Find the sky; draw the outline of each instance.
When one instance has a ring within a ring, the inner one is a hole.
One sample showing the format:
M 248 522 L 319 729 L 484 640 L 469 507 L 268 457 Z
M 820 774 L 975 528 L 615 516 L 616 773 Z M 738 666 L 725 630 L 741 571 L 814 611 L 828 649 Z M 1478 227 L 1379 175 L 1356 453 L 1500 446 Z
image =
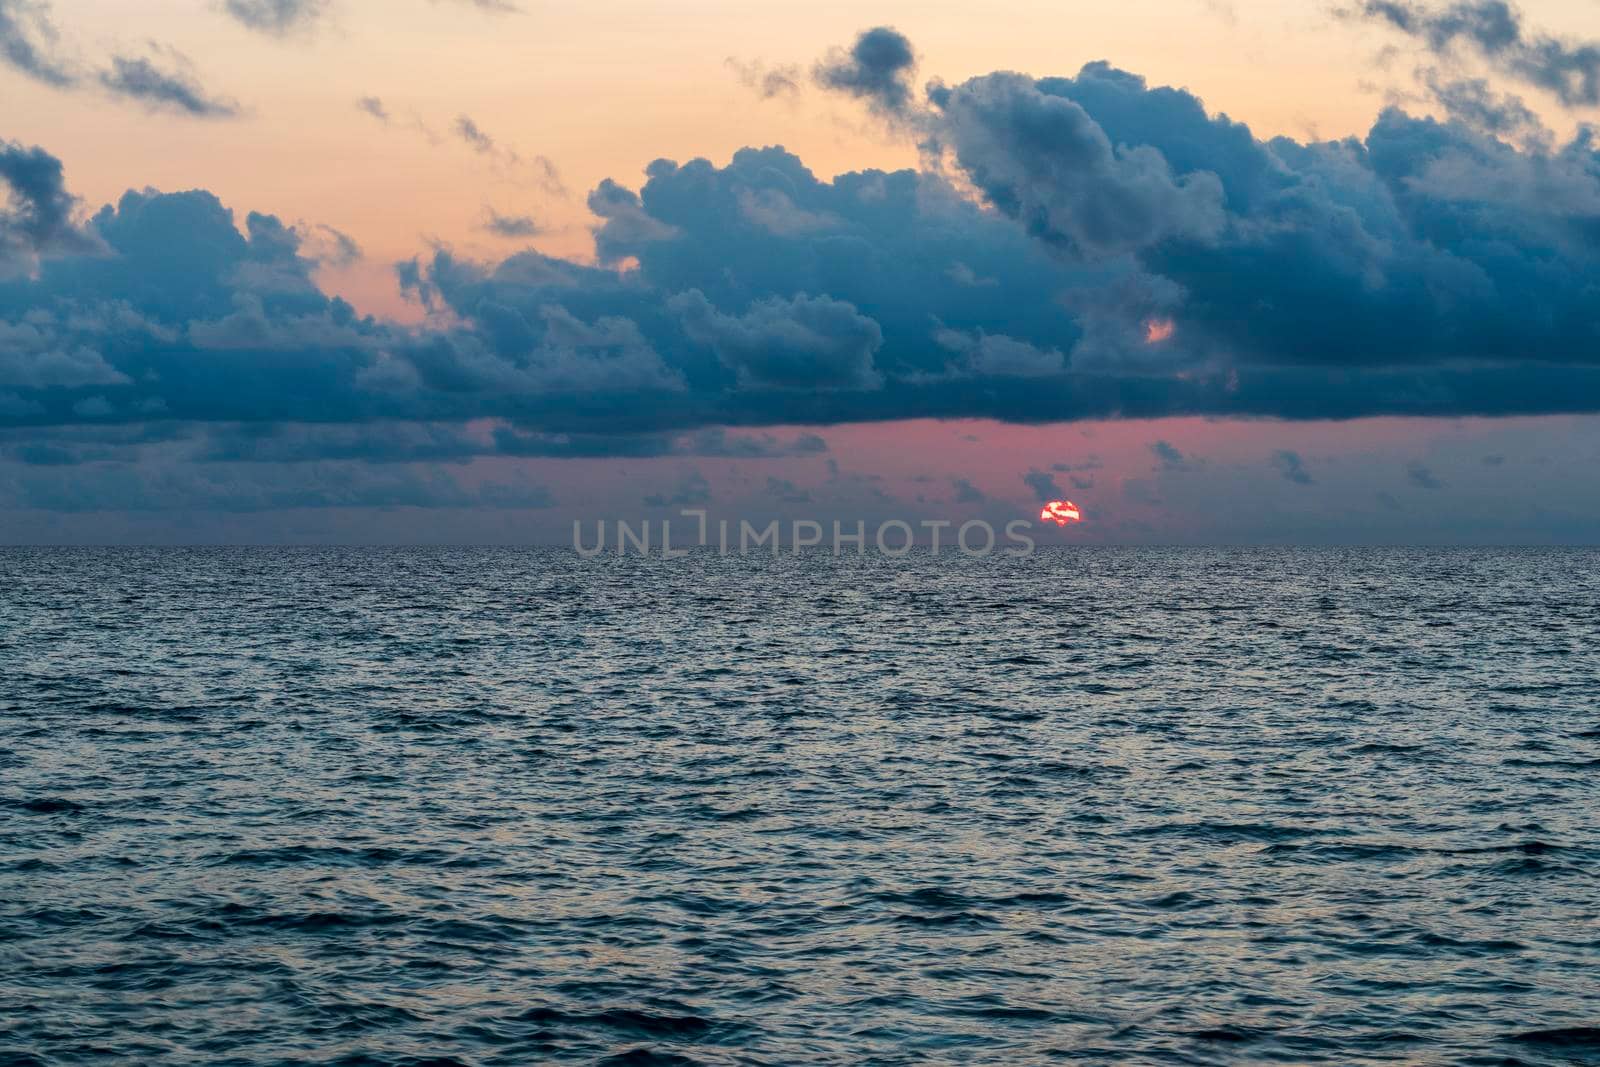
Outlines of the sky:
M 1595 543 L 1600 540 L 1599 156 L 1588 128 L 1600 103 L 1600 6 L 1586 0 L 1126 1 L 1122 3 L 551 3 L 466 0 L 0 0 L 0 543 L 569 542 L 573 520 L 668 518 L 686 507 L 749 520 L 1032 519 L 1045 499 L 1072 498 L 1087 520 L 1046 543 Z

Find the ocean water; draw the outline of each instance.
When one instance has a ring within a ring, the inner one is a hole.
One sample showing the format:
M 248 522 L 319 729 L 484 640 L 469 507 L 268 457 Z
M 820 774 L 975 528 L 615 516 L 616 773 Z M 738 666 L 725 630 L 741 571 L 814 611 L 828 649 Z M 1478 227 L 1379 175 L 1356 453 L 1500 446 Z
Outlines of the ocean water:
M 568 550 L 11 550 L 0 552 L 0 1062 L 10 1064 L 498 1064 L 1566 1063 L 1600 1061 L 1600 553 L 1577 551 L 1043 551 L 1030 558 L 580 560 Z

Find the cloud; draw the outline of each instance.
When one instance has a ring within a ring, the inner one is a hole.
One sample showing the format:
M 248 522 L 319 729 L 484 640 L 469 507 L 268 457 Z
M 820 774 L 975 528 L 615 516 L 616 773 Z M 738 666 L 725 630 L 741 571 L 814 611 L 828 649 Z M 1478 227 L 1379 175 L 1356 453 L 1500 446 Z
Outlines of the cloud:
M 795 66 L 770 66 L 758 60 L 746 62 L 730 56 L 725 62 L 736 74 L 741 84 L 755 92 L 763 99 L 797 96 L 799 92 L 800 70 Z
M 67 62 L 55 54 L 60 35 L 49 18 L 50 8 L 43 0 L 0 0 L 0 60 L 29 77 L 56 88 L 66 88 L 77 84 L 78 76 Z
M 725 366 L 736 373 L 740 387 L 792 389 L 873 388 L 878 380 L 871 358 L 882 343 L 882 330 L 874 320 L 860 314 L 852 304 L 827 297 L 770 298 L 755 304 L 744 315 L 727 315 L 716 310 L 698 289 L 675 296 L 668 305 L 679 314 L 689 339 L 712 348 Z
M 492 447 L 478 453 L 526 457 L 567 458 L 688 456 L 748 460 L 814 456 L 828 452 L 827 442 L 817 434 L 804 433 L 786 442 L 767 432 L 757 435 L 731 433 L 723 427 L 713 427 L 687 434 L 632 433 L 608 434 L 582 434 L 525 432 L 502 426 L 494 430 Z
M 323 224 L 315 224 L 301 233 L 305 256 L 325 266 L 337 268 L 348 267 L 364 259 L 364 253 L 359 243 L 351 236 L 336 228 Z
M 967 479 L 961 478 L 952 478 L 951 483 L 955 491 L 955 500 L 959 503 L 977 503 L 985 501 L 988 497 Z
M 112 56 L 110 67 L 100 72 L 99 79 L 102 86 L 114 95 L 135 101 L 153 111 L 167 111 L 200 118 L 233 118 L 242 113 L 237 102 L 208 94 L 195 77 L 183 55 L 169 49 L 155 47 L 156 58 L 166 58 L 171 66 L 163 70 L 150 57 Z
M 152 111 L 163 110 L 199 117 L 235 117 L 241 110 L 237 102 L 207 93 L 198 81 L 187 58 L 182 53 L 153 41 L 149 42 L 150 56 L 113 55 L 108 65 L 94 72 L 92 77 L 57 54 L 61 35 L 51 20 L 49 4 L 43 0 L 0 0 L 0 60 L 34 80 L 58 89 L 76 90 L 95 83 L 112 96 L 138 103 Z M 229 0 L 248 5 L 265 0 Z
M 1023 482 L 1033 491 L 1037 500 L 1042 503 L 1046 503 L 1062 499 L 1065 495 L 1051 474 L 1034 469 L 1022 477 Z
M 30 266 L 38 256 L 73 254 L 93 255 L 103 248 L 98 241 L 75 224 L 73 217 L 77 201 L 66 189 L 62 167 L 59 161 L 37 146 L 28 148 L 13 142 L 0 141 L 0 187 L 7 195 L 0 199 L 0 279 L 12 268 Z
M 331 0 L 221 0 L 221 9 L 228 15 L 249 29 L 274 36 L 285 37 L 311 28 L 332 9 Z M 498 13 L 520 13 L 521 9 L 507 0 L 451 0 L 454 2 L 475 7 L 482 11 Z
M 647 507 L 658 508 L 694 508 L 709 504 L 713 498 L 709 483 L 698 470 L 691 470 L 684 473 L 671 493 L 658 493 L 647 496 L 643 502 Z
M 1109 135 L 1080 104 L 1067 96 L 1047 91 L 1036 81 L 1020 75 L 993 74 L 941 92 L 938 96 L 940 115 L 934 126 L 964 172 L 994 205 L 1026 226 L 1030 233 L 1080 257 L 1102 259 L 1142 249 L 1171 238 L 1207 240 L 1219 234 L 1225 221 L 1223 187 L 1215 174 L 1202 171 L 1177 176 L 1161 150 L 1151 145 L 1113 145 Z
M 1066 357 L 1057 349 L 1042 349 L 1031 344 L 1000 334 L 990 334 L 980 330 L 970 333 L 951 330 L 938 330 L 933 337 L 934 342 L 959 356 L 961 361 L 954 370 L 958 373 L 980 377 L 1047 377 L 1061 374 L 1066 366 Z
M 1407 479 L 1412 486 L 1427 490 L 1438 490 L 1444 488 L 1443 484 L 1427 466 L 1420 462 L 1412 462 L 1406 469 Z
M 500 143 L 466 114 L 458 115 L 451 131 L 475 152 L 492 160 L 509 171 L 518 174 L 528 174 L 533 182 L 546 192 L 553 195 L 565 195 L 565 189 L 558 170 L 552 161 L 540 154 L 526 159 L 515 150 Z
M 714 427 L 680 439 L 673 450 L 683 454 L 744 459 L 824 455 L 829 449 L 825 439 L 813 433 L 801 433 L 791 440 L 783 441 L 771 434 L 765 433 L 759 435 L 731 434 L 724 428 Z
M 1272 455 L 1271 463 L 1285 479 L 1299 485 L 1312 485 L 1316 481 L 1305 468 L 1303 459 L 1299 454 L 1291 450 L 1279 450 Z
M 495 155 L 501 152 L 496 142 L 489 134 L 482 130 L 470 116 L 459 115 L 452 130 L 475 151 L 485 155 Z
M 878 27 L 862 32 L 848 51 L 836 50 L 816 66 L 813 73 L 818 84 L 828 89 L 842 92 L 866 101 L 876 110 L 889 115 L 899 114 L 907 109 L 912 99 L 910 79 L 917 63 L 910 40 L 890 27 Z
M 1199 462 L 1186 456 L 1183 452 L 1166 440 L 1158 440 L 1148 447 L 1159 463 L 1158 469 L 1169 472 L 1182 472 L 1196 470 Z
M 358 109 L 381 122 L 386 124 L 391 121 L 391 115 L 382 99 L 375 96 L 366 96 L 359 99 L 356 105 Z
M 435 0 L 435 2 L 453 2 L 474 7 L 482 11 L 499 14 L 522 13 L 523 9 L 509 0 Z
M 1525 27 L 1521 13 L 1503 0 L 1466 0 L 1441 7 L 1401 0 L 1366 0 L 1353 14 L 1385 24 L 1421 42 L 1429 51 L 1448 57 L 1461 48 L 1489 62 L 1501 72 L 1547 92 L 1569 107 L 1590 107 L 1600 104 L 1600 41 L 1569 42 Z
M 69 513 L 195 511 L 248 514 L 284 510 L 345 508 L 498 509 L 545 509 L 554 505 L 554 497 L 546 487 L 520 481 L 491 481 L 470 485 L 439 469 L 428 471 L 373 467 L 355 463 L 325 463 L 308 468 L 253 465 L 238 467 L 214 465 L 148 470 L 118 466 L 77 467 L 67 479 L 48 469 L 26 472 L 0 488 L 9 506 Z
M 328 0 L 224 0 L 222 7 L 227 14 L 248 28 L 259 32 L 282 37 L 308 28 L 324 15 L 328 8 Z
M 485 220 L 481 225 L 482 229 L 496 236 L 511 239 L 530 238 L 544 232 L 532 216 L 526 215 L 503 215 L 489 207 Z
M 727 162 L 652 160 L 636 189 L 605 179 L 591 191 L 597 264 L 560 259 L 528 248 L 479 262 L 444 247 L 396 266 L 403 292 L 432 314 L 418 326 L 362 316 L 318 287 L 317 267 L 340 256 L 338 240 L 316 226 L 230 211 L 210 193 L 133 192 L 80 225 L 57 161 L 8 147 L 0 323 L 16 343 L 0 392 L 0 426 L 37 428 L 161 419 L 178 424 L 479 425 L 478 446 L 505 455 L 689 455 L 683 442 L 709 427 L 758 441 L 760 428 L 916 418 L 992 418 L 1021 422 L 1177 416 L 1333 419 L 1383 414 L 1435 416 L 1600 411 L 1600 360 L 1593 311 L 1600 248 L 1600 157 L 1587 133 L 1560 145 L 1511 144 L 1464 125 L 1384 111 L 1364 137 L 1328 142 L 1261 139 L 1183 90 L 1156 87 L 1102 62 L 1065 77 L 981 76 L 904 103 L 898 122 L 942 161 L 919 170 L 862 170 L 822 179 L 782 148 L 740 149 Z M 504 149 L 475 122 L 461 143 Z
M 1443 108 L 1450 119 L 1493 136 L 1508 139 L 1528 139 L 1542 141 L 1549 137 L 1549 132 L 1535 112 L 1519 96 L 1497 93 L 1483 78 L 1448 78 L 1434 68 L 1429 68 L 1420 72 L 1420 79 L 1436 102 Z
M 798 504 L 809 503 L 812 499 L 809 491 L 797 487 L 791 480 L 768 476 L 763 492 L 765 495 L 776 498 L 784 503 Z

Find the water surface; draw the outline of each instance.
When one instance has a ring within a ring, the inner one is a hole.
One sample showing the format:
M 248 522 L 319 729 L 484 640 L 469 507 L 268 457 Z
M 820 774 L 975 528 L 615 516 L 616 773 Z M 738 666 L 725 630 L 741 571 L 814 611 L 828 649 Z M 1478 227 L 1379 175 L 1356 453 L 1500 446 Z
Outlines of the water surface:
M 1558 1063 L 1600 1060 L 1600 557 L 1581 551 L 1043 551 L 1031 558 L 578 560 L 570 551 L 508 550 L 16 550 L 0 552 L 0 1062 L 22 1064 L 993 1063 Z

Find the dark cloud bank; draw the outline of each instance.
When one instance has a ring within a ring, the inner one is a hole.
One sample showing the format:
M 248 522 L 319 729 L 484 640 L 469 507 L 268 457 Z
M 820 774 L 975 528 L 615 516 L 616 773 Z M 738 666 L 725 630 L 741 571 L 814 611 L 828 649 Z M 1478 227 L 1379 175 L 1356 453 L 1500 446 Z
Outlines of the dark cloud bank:
M 1292 419 L 1600 411 L 1600 347 L 1596 326 L 1600 209 L 1600 157 L 1587 130 L 1564 147 L 1514 147 L 1470 126 L 1385 111 L 1364 139 L 1317 143 L 1260 139 L 1183 90 L 1161 88 L 1100 62 L 1067 79 L 995 74 L 914 91 L 914 51 L 900 35 L 880 28 L 817 66 L 815 80 L 864 101 L 943 164 L 919 171 L 862 171 L 822 182 L 782 148 L 744 149 L 724 168 L 703 160 L 652 162 L 638 190 L 608 180 L 590 194 L 601 266 L 584 266 L 524 251 L 495 264 L 467 261 L 444 249 L 398 267 L 402 287 L 442 324 L 416 330 L 362 316 L 317 288 L 305 236 L 264 214 L 236 218 L 209 192 L 132 192 L 83 221 L 55 160 L 39 148 L 3 145 L 0 172 L 9 199 L 0 220 L 0 427 L 33 436 L 144 424 L 213 425 L 227 449 L 290 448 L 265 428 L 291 423 L 345 428 L 307 436 L 311 448 L 443 458 L 471 455 L 692 455 L 696 429 L 961 415 L 1027 421 L 1196 414 Z M 497 420 L 494 433 L 464 434 L 468 420 Z M 1308 479 L 1299 463 L 1281 460 L 1285 478 Z M 268 14 L 294 5 L 243 5 Z

